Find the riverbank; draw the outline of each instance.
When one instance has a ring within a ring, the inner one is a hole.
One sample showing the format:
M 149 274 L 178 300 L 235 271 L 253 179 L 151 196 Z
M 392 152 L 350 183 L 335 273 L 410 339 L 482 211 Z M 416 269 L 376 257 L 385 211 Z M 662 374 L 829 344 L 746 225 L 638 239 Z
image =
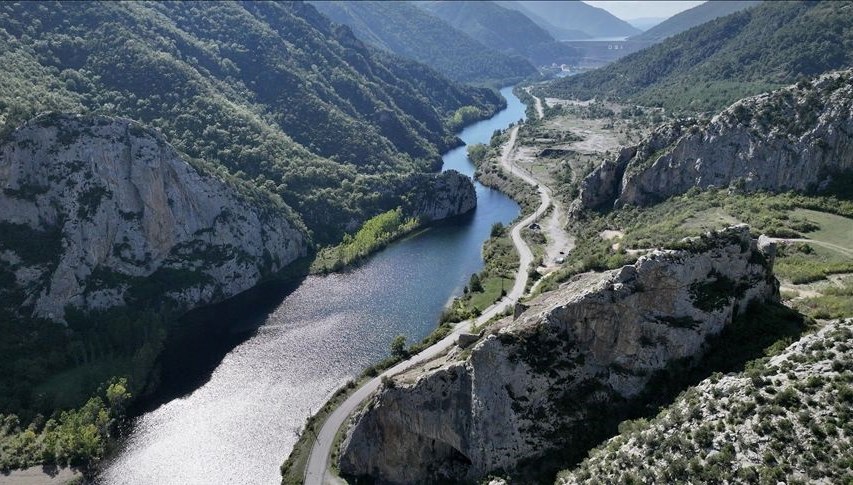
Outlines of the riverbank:
M 281 456 L 292 447 L 307 416 L 322 406 L 335 390 L 387 355 L 390 342 L 400 333 L 412 341 L 420 341 L 432 331 L 448 299 L 459 292 L 470 274 L 482 269 L 481 246 L 494 222 L 508 223 L 517 216 L 519 206 L 504 195 L 475 183 L 478 205 L 471 213 L 411 233 L 346 271 L 319 276 L 310 275 L 268 307 L 246 306 L 241 314 L 211 315 L 213 321 L 224 321 L 226 326 L 244 332 L 235 345 L 216 355 L 212 367 L 185 385 L 180 395 L 149 410 L 134 420 L 128 439 L 122 441 L 120 452 L 103 465 L 99 483 L 145 484 L 166 481 L 264 483 L 280 480 Z M 509 107 L 491 119 L 466 127 L 458 136 L 467 143 L 475 143 L 523 115 L 523 105 L 505 88 Z M 472 175 L 462 146 L 443 155 L 444 168 Z M 182 379 L 184 368 L 179 359 L 162 370 L 175 381 Z
M 434 358 L 453 346 L 461 333 L 468 331 L 473 327 L 481 327 L 495 317 L 509 310 L 523 295 L 527 286 L 528 268 L 534 259 L 533 253 L 521 236 L 522 229 L 539 219 L 551 205 L 550 195 L 540 186 L 536 190 L 540 198 L 540 204 L 536 210 L 514 224 L 510 231 L 510 237 L 519 256 L 519 262 L 512 287 L 506 296 L 484 310 L 478 318 L 458 322 L 449 334 L 435 344 L 412 357 L 398 364 L 366 382 L 362 386 L 351 389 L 347 398 L 340 400 L 340 405 L 329 412 L 318 433 L 313 427 L 308 438 L 302 443 L 314 442 L 307 460 L 303 459 L 304 448 L 292 451 L 291 456 L 296 455 L 298 459 L 288 460 L 283 483 L 304 483 L 313 484 L 323 483 L 328 471 L 329 459 L 338 440 L 340 428 L 348 417 L 366 397 L 379 388 L 384 379 L 417 364 Z M 299 468 L 305 462 L 305 473 L 301 474 Z M 515 137 L 511 136 L 507 143 L 514 143 Z M 504 150 L 511 151 L 513 147 L 509 145 Z
M 8 472 L 0 472 L 0 482 L 4 485 L 75 485 L 84 483 L 84 476 L 80 471 L 74 468 L 63 467 L 59 467 L 46 466 L 35 466 L 25 469 L 15 470 Z
M 310 270 L 312 274 L 324 274 L 345 269 L 357 264 L 394 241 L 413 232 L 421 227 L 421 221 L 414 217 L 405 217 L 401 209 L 398 208 L 378 215 L 366 221 L 354 235 L 345 235 L 342 242 L 337 245 L 320 249 L 311 264 Z

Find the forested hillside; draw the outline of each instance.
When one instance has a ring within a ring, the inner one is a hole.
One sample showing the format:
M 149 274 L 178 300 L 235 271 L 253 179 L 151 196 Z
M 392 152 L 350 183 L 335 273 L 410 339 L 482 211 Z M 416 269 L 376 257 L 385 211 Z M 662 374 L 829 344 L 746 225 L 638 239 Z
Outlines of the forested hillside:
M 514 10 L 504 8 L 493 2 L 483 1 L 432 1 L 416 3 L 417 5 L 445 21 L 455 28 L 467 34 L 486 46 L 508 54 L 523 56 L 536 65 L 544 65 L 554 63 L 571 63 L 577 61 L 578 53 L 574 48 L 558 42 L 546 31 L 522 13 Z
M 632 26 L 627 22 L 618 18 L 607 11 L 576 0 L 511 0 L 499 2 L 504 7 L 520 11 L 536 19 L 558 40 L 585 38 L 575 34 L 578 30 L 590 37 L 620 37 L 638 34 L 640 30 Z
M 440 151 L 457 142 L 447 124 L 463 106 L 469 118 L 487 115 L 504 103 L 494 91 L 456 85 L 422 65 L 365 47 L 346 27 L 334 26 L 307 3 L 59 3 L 49 5 L 25 2 L 0 5 L 0 52 L 6 75 L 0 91 L 0 119 L 5 133 L 40 111 L 56 110 L 125 116 L 160 129 L 172 145 L 191 157 L 207 160 L 278 194 L 299 213 L 319 241 L 335 240 L 345 228 L 340 222 L 355 222 L 398 205 L 397 181 L 406 174 L 437 168 Z
M 718 110 L 740 98 L 794 82 L 799 78 L 850 66 L 853 62 L 853 3 L 846 1 L 822 2 L 765 2 L 756 7 L 714 20 L 672 37 L 659 44 L 628 56 L 606 67 L 584 74 L 557 80 L 539 89 L 540 94 L 547 96 L 588 99 L 595 97 L 628 100 L 645 105 L 660 106 L 679 111 L 701 111 Z
M 334 21 L 349 26 L 358 38 L 371 45 L 426 64 L 452 79 L 462 82 L 484 83 L 489 81 L 500 83 L 520 79 L 535 73 L 535 67 L 522 58 L 507 55 L 485 46 L 437 17 L 409 3 L 376 1 L 318 1 L 312 3 L 319 11 Z
M 729 1 L 711 0 L 679 13 L 665 20 L 639 35 L 632 36 L 630 40 L 658 42 L 694 27 L 718 18 L 758 5 L 761 0 L 733 0 Z
M 24 419 L 79 404 L 110 376 L 129 375 L 128 387 L 134 395 L 143 387 L 174 319 L 191 308 L 220 301 L 276 276 L 313 245 L 332 243 L 373 215 L 397 208 L 432 207 L 437 185 L 472 185 L 462 176 L 434 177 L 443 150 L 460 142 L 452 132 L 463 123 L 493 113 L 506 103 L 495 91 L 458 85 L 423 65 L 363 45 L 347 27 L 334 25 L 307 3 L 117 2 L 53 3 L 24 2 L 0 4 L 0 59 L 5 73 L 0 88 L 0 348 L 0 413 L 16 412 Z

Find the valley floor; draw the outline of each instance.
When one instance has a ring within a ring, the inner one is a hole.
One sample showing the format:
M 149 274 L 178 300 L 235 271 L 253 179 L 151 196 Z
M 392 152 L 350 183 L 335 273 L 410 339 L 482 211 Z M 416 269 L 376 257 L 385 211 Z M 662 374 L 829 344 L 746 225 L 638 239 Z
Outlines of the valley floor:
M 661 204 L 642 209 L 622 209 L 569 223 L 568 206 L 577 194 L 579 181 L 597 164 L 645 136 L 666 115 L 661 110 L 601 103 L 532 98 L 537 119 L 511 128 L 506 134 L 496 162 L 504 172 L 537 189 L 541 202 L 535 212 L 511 228 L 512 241 L 521 258 L 512 291 L 472 322 L 478 330 L 524 295 L 528 273 L 525 269 L 531 261 L 539 261 L 536 281 L 526 294 L 548 291 L 578 272 L 618 267 L 632 261 L 649 250 L 677 243 L 680 239 L 740 223 L 750 224 L 755 233 L 771 234 L 779 246 L 776 268 L 785 304 L 805 315 L 824 320 L 853 316 L 853 211 L 846 202 L 839 207 L 827 198 L 777 194 L 741 195 L 712 190 L 675 197 Z M 306 484 L 333 483 L 338 479 L 328 473 L 329 457 L 340 436 L 339 430 L 349 416 L 381 384 L 384 377 L 404 373 L 413 380 L 433 363 L 413 370 L 414 365 L 437 359 L 455 344 L 459 335 L 471 329 L 471 321 L 462 321 L 437 344 L 377 376 L 351 395 L 324 423 L 310 457 Z
M 539 187 L 540 204 L 534 212 L 515 224 L 510 231 L 512 241 L 519 254 L 519 263 L 512 288 L 505 296 L 487 308 L 476 319 L 463 321 L 456 324 L 448 335 L 438 342 L 417 354 L 383 372 L 364 384 L 339 405 L 329 416 L 317 432 L 306 467 L 304 484 L 315 485 L 339 483 L 340 479 L 329 473 L 331 453 L 338 442 L 339 431 L 346 421 L 372 393 L 382 385 L 383 380 L 403 372 L 419 364 L 435 359 L 457 344 L 460 335 L 467 332 L 473 327 L 481 326 L 512 309 L 514 304 L 523 296 L 526 290 L 528 275 L 527 269 L 533 261 L 533 252 L 521 235 L 522 229 L 539 220 L 552 203 L 550 191 L 545 187 Z M 507 160 L 515 145 L 515 128 L 504 150 Z M 526 175 L 523 179 L 534 185 L 538 185 L 536 180 Z

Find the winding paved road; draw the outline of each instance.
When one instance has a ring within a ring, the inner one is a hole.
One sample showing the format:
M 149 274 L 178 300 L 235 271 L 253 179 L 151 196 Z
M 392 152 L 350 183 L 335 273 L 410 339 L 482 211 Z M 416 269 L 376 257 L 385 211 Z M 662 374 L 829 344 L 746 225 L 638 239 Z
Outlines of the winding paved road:
M 336 434 L 346 421 L 373 392 L 380 387 L 382 377 L 397 374 L 420 363 L 433 359 L 455 344 L 459 335 L 470 328 L 472 321 L 468 320 L 457 324 L 449 335 L 437 343 L 409 359 L 394 366 L 369 381 L 347 398 L 327 419 L 317 433 L 309 456 L 304 483 L 309 485 L 341 484 L 341 480 L 328 473 L 331 451 Z M 512 289 L 506 296 L 485 310 L 475 321 L 477 325 L 484 323 L 512 306 L 524 293 L 528 277 L 528 268 L 533 260 L 533 253 L 521 236 L 521 229 L 540 218 L 551 204 L 550 190 L 539 185 L 536 180 L 510 163 L 509 158 L 515 144 L 518 131 L 518 125 L 512 129 L 509 140 L 503 148 L 501 163 L 508 171 L 537 187 L 542 202 L 535 212 L 514 225 L 510 232 L 512 240 L 519 254 L 519 266 Z

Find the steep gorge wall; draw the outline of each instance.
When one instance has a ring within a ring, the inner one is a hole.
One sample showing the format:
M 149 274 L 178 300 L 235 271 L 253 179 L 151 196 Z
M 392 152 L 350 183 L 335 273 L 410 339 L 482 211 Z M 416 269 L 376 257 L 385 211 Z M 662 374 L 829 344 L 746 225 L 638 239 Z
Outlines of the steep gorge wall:
M 775 246 L 768 242 L 751 239 L 744 225 L 691 241 L 683 250 L 656 251 L 619 270 L 579 275 L 557 290 L 538 297 L 517 319 L 506 318 L 495 325 L 470 351 L 454 350 L 447 356 L 399 376 L 373 396 L 362 412 L 355 416 L 341 451 L 340 470 L 347 475 L 369 477 L 390 483 L 420 483 L 441 480 L 472 480 L 498 470 L 511 470 L 520 462 L 578 442 L 587 428 L 615 406 L 639 395 L 653 374 L 675 361 L 700 354 L 707 337 L 719 333 L 737 312 L 743 312 L 751 302 L 778 301 L 778 285 L 772 273 Z
M 39 117 L 16 129 L 0 146 L 0 272 L 9 283 L 0 287 L 9 305 L 22 315 L 63 321 L 68 306 L 86 311 L 106 309 L 130 303 L 165 305 L 180 310 L 218 301 L 248 289 L 306 253 L 308 244 L 301 224 L 278 198 L 238 183 L 226 181 L 186 162 L 160 135 L 130 120 L 106 117 L 53 114 Z
M 468 177 L 454 170 L 450 170 L 436 174 L 423 174 L 412 178 L 410 182 L 413 186 L 404 200 L 407 212 L 428 221 L 435 221 L 467 213 L 473 210 L 477 204 L 477 196 L 472 180 Z
M 806 191 L 822 189 L 836 173 L 853 171 L 853 69 L 824 75 L 814 80 L 738 101 L 705 124 L 689 119 L 663 125 L 637 146 L 623 149 L 616 159 L 606 161 L 582 181 L 580 194 L 571 211 L 576 214 L 583 210 L 628 205 L 648 205 L 685 192 L 694 187 L 702 189 L 733 186 L 742 191 Z

